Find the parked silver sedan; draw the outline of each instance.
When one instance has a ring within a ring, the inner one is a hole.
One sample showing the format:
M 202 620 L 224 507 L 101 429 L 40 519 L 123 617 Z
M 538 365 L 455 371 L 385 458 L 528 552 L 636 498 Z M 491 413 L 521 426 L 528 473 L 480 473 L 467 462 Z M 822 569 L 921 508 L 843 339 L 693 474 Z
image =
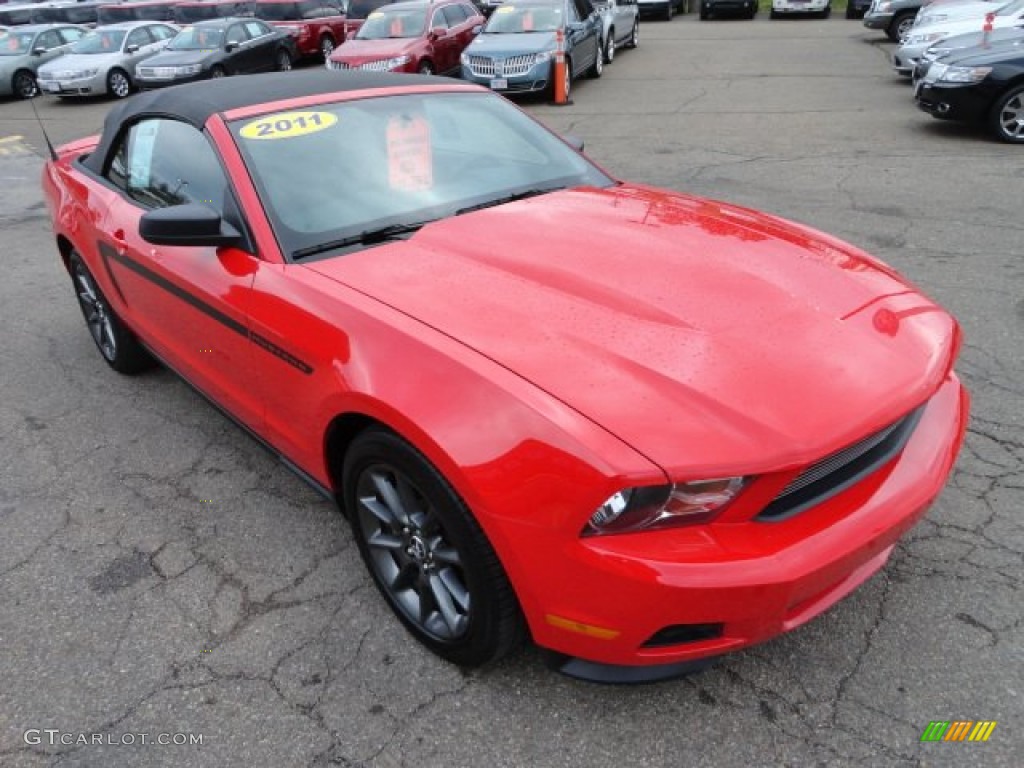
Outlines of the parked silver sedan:
M 110 94 L 116 98 L 126 98 L 135 87 L 132 78 L 138 63 L 161 50 L 177 34 L 178 28 L 168 23 L 141 21 L 133 21 L 102 26 L 92 31 L 76 43 L 68 53 L 40 67 L 37 75 L 40 88 L 45 92 L 62 97 Z
M 32 98 L 39 93 L 35 73 L 41 65 L 65 52 L 71 44 L 78 41 L 88 30 L 83 27 L 59 24 L 39 24 L 13 27 L 0 34 L 0 96 L 16 95 L 21 98 Z

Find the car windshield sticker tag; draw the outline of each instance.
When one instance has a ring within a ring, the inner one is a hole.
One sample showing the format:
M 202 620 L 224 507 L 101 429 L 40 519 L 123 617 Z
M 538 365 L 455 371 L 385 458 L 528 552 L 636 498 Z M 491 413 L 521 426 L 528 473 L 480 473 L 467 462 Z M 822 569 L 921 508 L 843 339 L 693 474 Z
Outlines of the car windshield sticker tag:
M 240 135 L 245 139 L 258 140 L 287 139 L 322 131 L 335 125 L 339 119 L 333 113 L 318 111 L 295 111 L 275 114 L 263 117 L 245 124 L 240 131 Z
M 162 121 L 156 120 L 148 120 L 138 124 L 131 135 L 131 142 L 129 158 L 129 188 L 134 189 L 146 189 L 150 184 L 151 169 L 154 149 L 158 130 Z
M 392 189 L 407 191 L 421 191 L 429 189 L 433 186 L 432 168 L 432 149 L 429 124 L 423 116 L 398 115 L 389 118 L 386 134 L 389 175 L 389 184 Z

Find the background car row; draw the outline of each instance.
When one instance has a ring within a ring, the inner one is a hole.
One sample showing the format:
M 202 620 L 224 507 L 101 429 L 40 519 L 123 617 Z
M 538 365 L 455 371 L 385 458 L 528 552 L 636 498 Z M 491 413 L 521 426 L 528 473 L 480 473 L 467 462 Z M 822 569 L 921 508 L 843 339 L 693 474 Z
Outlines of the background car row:
M 897 30 L 901 45 L 890 56 L 894 73 L 912 79 L 914 100 L 918 108 L 936 118 L 973 123 L 984 126 L 993 136 L 1007 143 L 1024 144 L 1024 0 L 937 0 L 919 8 L 911 20 Z M 890 28 L 869 24 L 870 19 L 865 16 L 865 24 L 871 28 L 883 28 L 891 38 Z M 872 12 L 887 3 L 875 3 Z
M 448 74 L 508 93 L 553 92 L 555 57 L 559 32 L 563 39 L 569 83 L 582 76 L 599 77 L 620 48 L 635 48 L 639 43 L 639 6 L 636 0 L 605 0 L 597 7 L 589 0 L 527 0 L 504 3 L 486 18 L 471 1 L 459 0 L 383 3 L 379 0 L 361 0 L 342 6 L 343 0 L 257 0 L 248 4 L 266 18 L 220 16 L 222 10 L 237 10 L 242 0 L 218 0 L 209 3 L 192 1 L 172 8 L 186 24 L 184 29 L 165 21 L 121 21 L 91 29 L 78 25 L 23 25 L 0 35 L 0 78 L 9 93 L 28 99 L 41 91 L 61 97 L 104 95 L 123 98 L 136 88 L 151 88 L 209 78 L 289 68 L 301 56 L 324 56 L 327 68 Z M 345 14 L 362 2 L 355 12 L 366 19 L 348 19 Z M 158 3 L 131 4 L 152 10 Z M 310 19 L 295 23 L 308 10 Z M 335 46 L 335 34 L 345 42 Z

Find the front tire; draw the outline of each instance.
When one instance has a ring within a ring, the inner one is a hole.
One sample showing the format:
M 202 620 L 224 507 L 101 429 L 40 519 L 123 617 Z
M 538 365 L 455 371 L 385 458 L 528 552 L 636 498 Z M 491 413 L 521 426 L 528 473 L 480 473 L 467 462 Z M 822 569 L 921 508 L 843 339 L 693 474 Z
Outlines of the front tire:
M 128 76 L 123 70 L 115 68 L 108 73 L 107 80 L 107 87 L 108 93 L 117 99 L 123 99 L 130 95 L 132 89 L 132 85 Z
M 603 53 L 604 63 L 606 64 L 610 64 L 614 61 L 616 47 L 615 42 L 615 31 L 612 27 L 605 42 Z
M 275 69 L 278 71 L 290 71 L 292 68 L 292 60 L 290 54 L 286 49 L 283 48 L 278 50 L 275 60 Z
M 73 250 L 69 258 L 69 269 L 74 289 L 90 335 L 107 364 L 117 372 L 128 375 L 139 373 L 152 365 L 152 358 L 130 330 L 126 327 L 111 307 L 102 291 L 78 253 Z
M 433 65 L 430 61 L 424 61 L 420 63 L 417 69 L 418 74 L 425 75 L 433 75 L 435 72 Z
M 594 61 L 588 73 L 589 77 L 596 79 L 600 78 L 603 74 L 604 62 L 604 45 L 599 42 L 598 50 Z
M 674 9 L 673 0 L 670 0 L 666 8 L 664 13 L 663 20 L 667 22 L 671 21 L 674 15 Z
M 475 667 L 497 660 L 521 645 L 526 635 L 525 622 L 508 578 L 487 538 L 464 503 L 440 473 L 414 447 L 390 431 L 375 427 L 362 432 L 353 442 L 345 458 L 343 478 L 345 501 L 359 551 L 374 581 L 396 615 L 416 639 L 439 656 L 460 666 Z
M 996 137 L 1005 142 L 1019 144 L 1024 143 L 1024 86 L 1018 86 L 1011 89 L 997 100 L 989 115 L 989 124 Z
M 322 56 L 325 62 L 328 61 L 336 46 L 332 37 L 328 35 L 323 35 L 320 40 L 319 48 Z
M 211 79 L 223 78 L 227 76 L 227 73 L 223 67 L 219 65 L 216 65 L 210 69 L 210 75 Z
M 634 22 L 630 37 L 626 45 L 627 48 L 634 49 L 638 47 L 639 43 L 639 21 L 634 19 Z
M 31 99 L 38 95 L 40 91 L 35 77 L 32 72 L 25 70 L 19 70 L 12 76 L 12 92 L 22 99 Z
M 895 17 L 886 30 L 886 34 L 889 39 L 894 42 L 901 42 L 908 33 L 913 25 L 915 18 L 915 14 L 904 12 Z

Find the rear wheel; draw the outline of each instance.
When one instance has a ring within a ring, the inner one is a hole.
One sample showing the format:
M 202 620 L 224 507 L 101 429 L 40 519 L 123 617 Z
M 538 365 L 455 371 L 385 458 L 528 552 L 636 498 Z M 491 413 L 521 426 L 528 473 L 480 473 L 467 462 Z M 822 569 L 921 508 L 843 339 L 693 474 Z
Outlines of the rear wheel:
M 603 54 L 604 59 L 604 63 L 609 64 L 613 62 L 615 55 L 616 46 L 615 45 L 615 30 L 613 28 L 609 30 L 608 36 L 605 42 Z
M 322 56 L 325 62 L 329 59 L 335 48 L 335 41 L 328 35 L 323 35 L 320 40 L 319 48 Z
M 674 15 L 675 10 L 674 3 L 673 5 L 674 0 L 670 0 L 664 12 L 663 19 L 666 21 L 671 21 Z
M 989 117 L 990 128 L 1000 140 L 1010 143 L 1024 143 L 1024 86 L 1016 86 L 999 98 L 993 107 Z
M 20 70 L 14 74 L 12 81 L 12 87 L 13 91 L 19 98 L 28 99 L 35 97 L 39 94 L 39 89 L 34 75 L 29 70 Z
M 401 622 L 421 643 L 440 656 L 462 666 L 475 667 L 500 658 L 521 644 L 525 637 L 525 625 L 513 589 L 489 541 L 466 506 L 445 479 L 415 448 L 393 433 L 382 428 L 371 428 L 355 438 L 344 461 L 345 502 L 359 551 L 375 583 Z
M 226 76 L 227 74 L 223 67 L 216 65 L 210 69 L 210 78 L 221 78 Z
M 126 98 L 131 92 L 132 86 L 127 74 L 123 70 L 117 69 L 112 69 L 109 73 L 107 79 L 107 89 L 110 94 L 116 98 L 121 99 Z
M 70 255 L 69 266 L 73 286 L 90 335 L 107 364 L 116 371 L 123 374 L 134 374 L 146 369 L 152 364 L 152 358 L 123 323 L 108 303 L 106 298 L 78 253 L 73 251 Z
M 433 65 L 430 61 L 426 61 L 421 62 L 417 69 L 417 73 L 425 75 L 433 75 L 435 71 Z
M 292 62 L 290 54 L 286 49 L 283 48 L 278 50 L 275 61 L 275 67 L 277 71 L 288 71 L 292 69 Z
M 588 73 L 589 77 L 597 79 L 601 77 L 603 73 L 604 62 L 603 45 L 601 45 L 599 40 L 598 50 L 596 54 L 594 62 Z

